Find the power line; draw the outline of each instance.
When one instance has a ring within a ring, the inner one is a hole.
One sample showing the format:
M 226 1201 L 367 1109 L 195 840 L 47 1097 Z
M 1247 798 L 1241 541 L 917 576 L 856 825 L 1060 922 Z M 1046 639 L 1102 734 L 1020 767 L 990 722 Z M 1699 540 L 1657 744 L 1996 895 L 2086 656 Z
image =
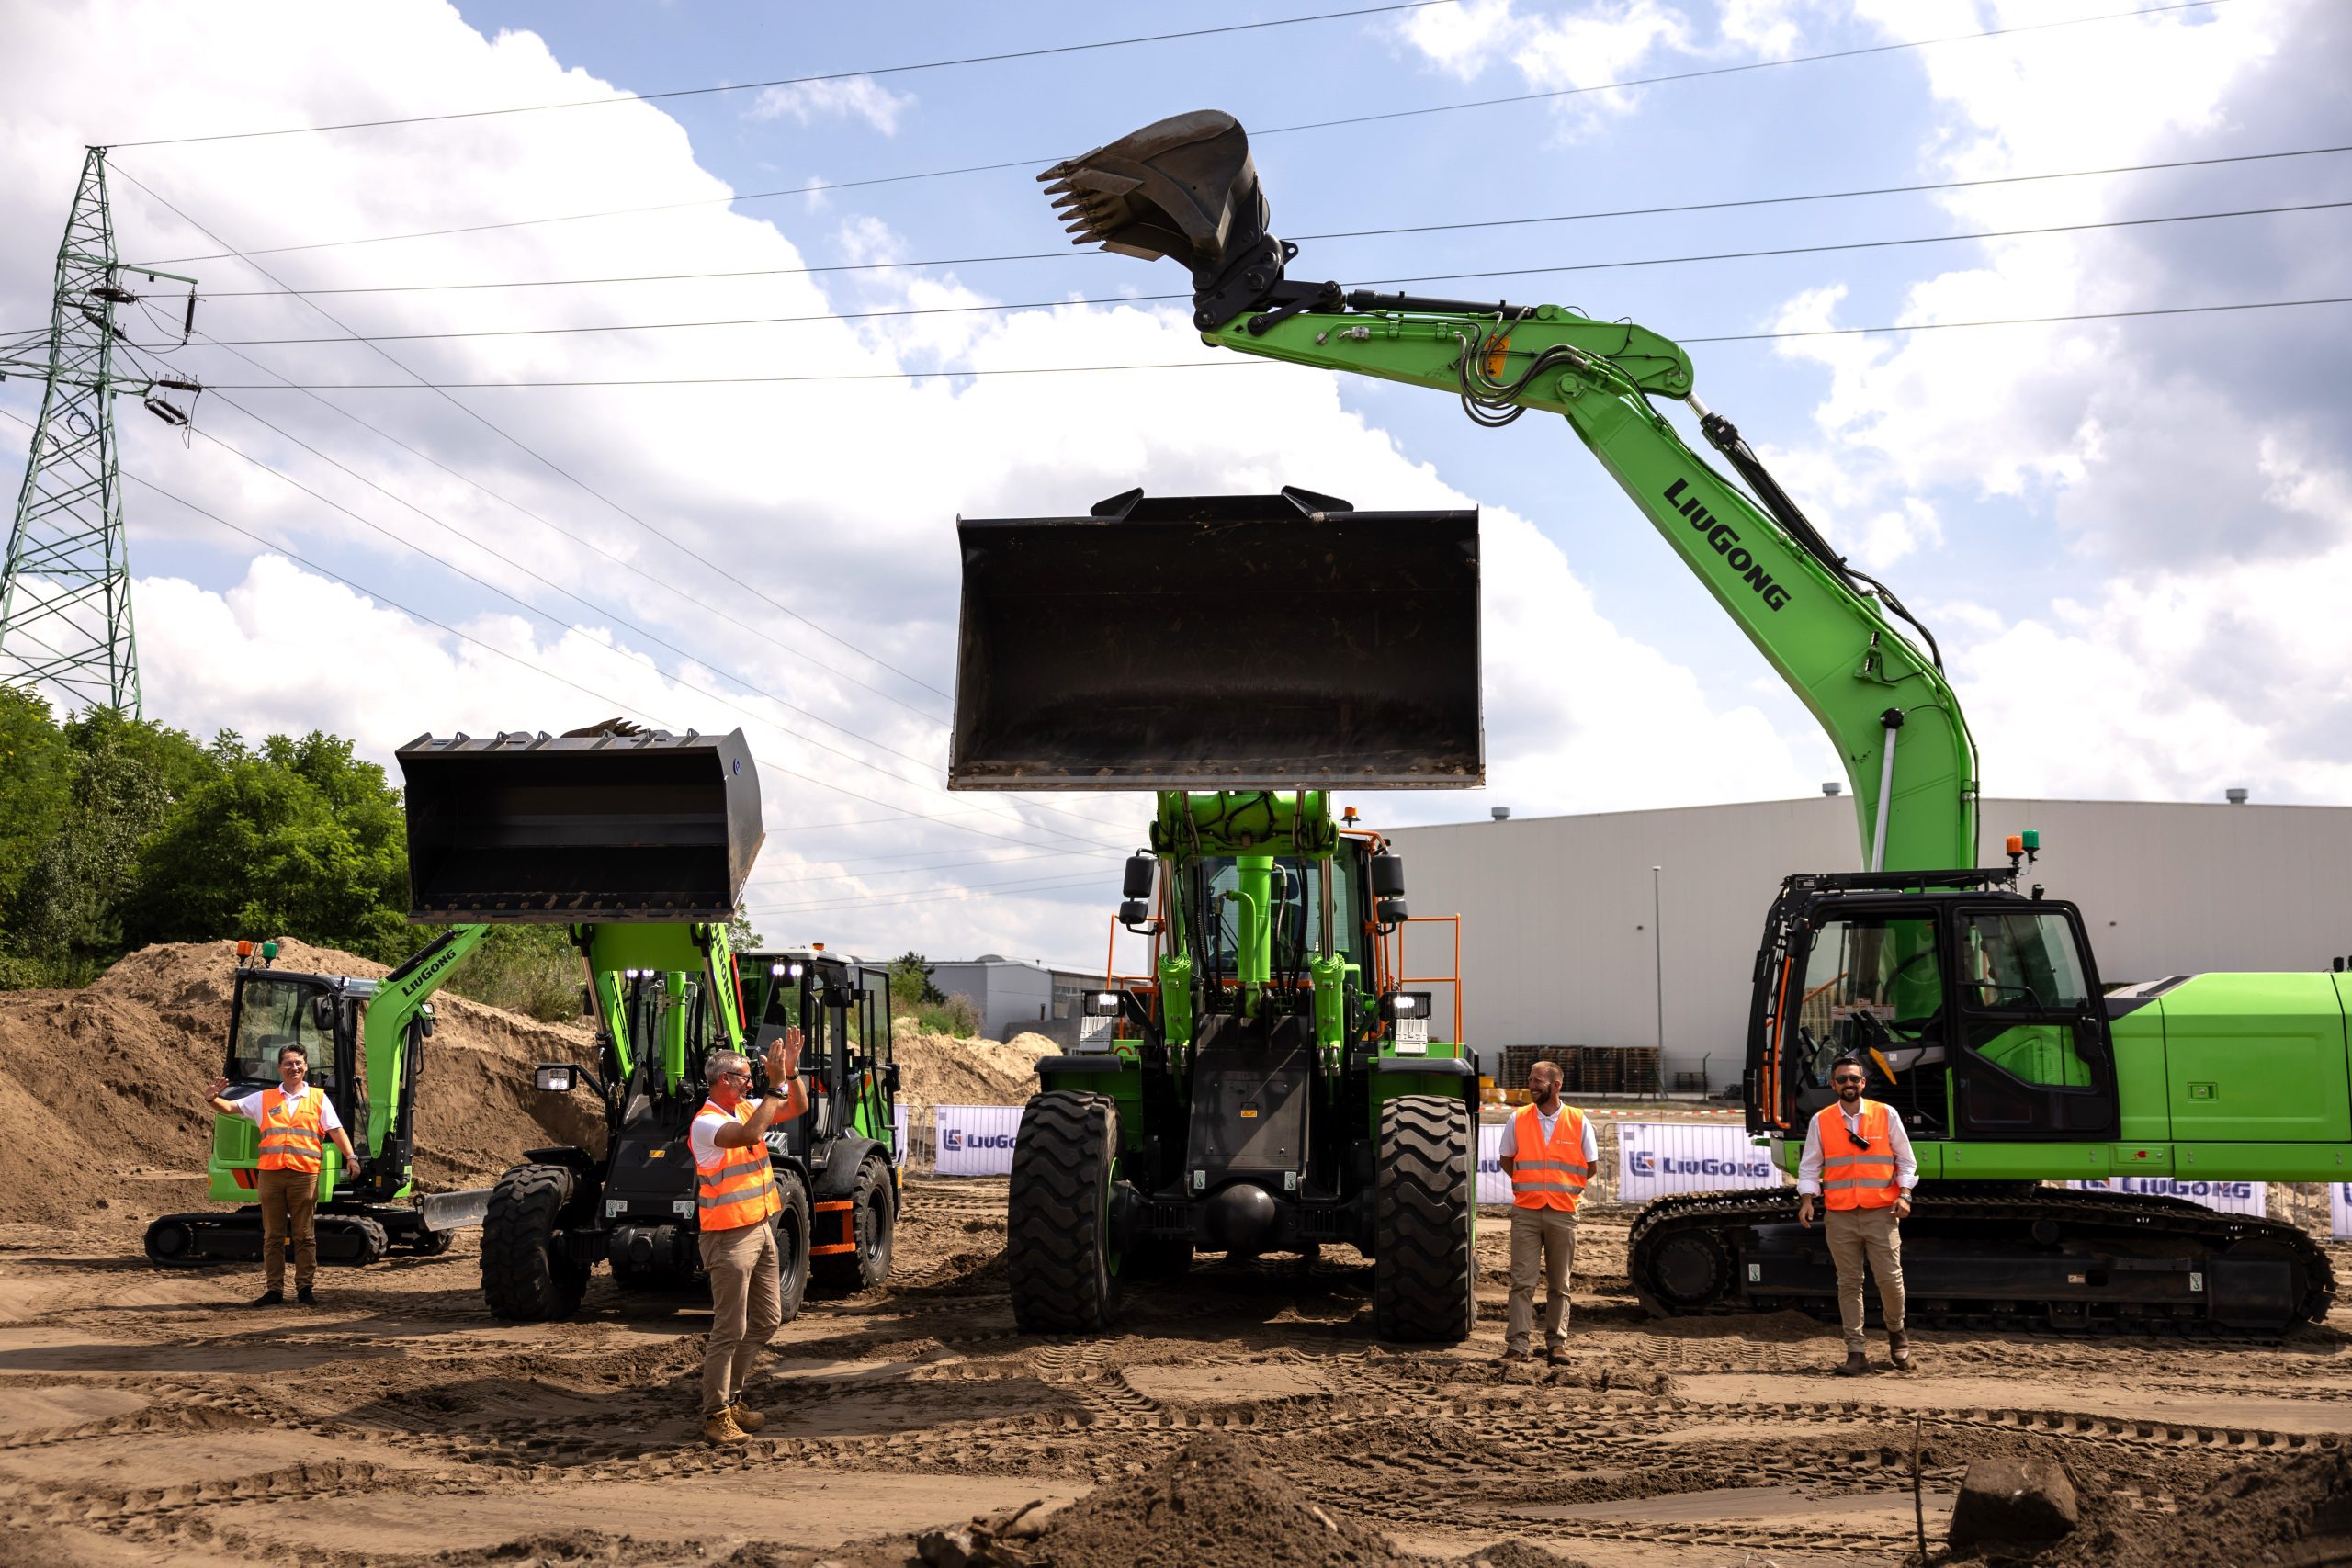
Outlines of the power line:
M 784 708 L 922 768 L 932 764 L 793 704 L 712 660 L 699 657 L 481 543 L 225 397 L 229 406 L 464 542 L 638 636 L 681 657 L 705 664 L 717 674 Z M 431 560 L 530 615 L 568 632 L 574 629 L 539 607 L 368 518 L 208 431 L 196 431 L 208 441 L 394 543 Z M 867 759 L 788 727 L 775 718 L 709 691 L 703 695 L 776 731 L 893 781 L 936 792 L 940 786 L 907 777 Z M 1016 816 L 1012 819 L 1023 827 L 1087 844 L 1096 851 L 1111 847 L 1059 829 L 1023 821 Z M 637 662 L 625 649 L 589 639 L 625 662 Z
M 943 307 L 908 307 L 869 310 L 762 317 L 289 338 L 221 339 L 200 333 L 209 343 L 225 348 L 571 335 L 797 324 L 1073 308 L 1102 309 L 1186 299 L 1190 295 L 1171 293 L 1098 299 L 1079 298 Z M 1984 241 L 2336 209 L 2352 207 L 2352 200 L 2345 200 L 1960 233 L 1564 265 L 1552 266 L 1363 279 L 1368 285 L 1432 282 L 1573 271 L 1601 271 Z
M 2231 2 L 2227 0 L 2185 0 L 2180 4 L 2131 9 L 1962 34 L 1635 78 L 1608 83 L 1267 128 L 1250 133 L 1257 140 L 1297 132 L 1623 90 L 1708 77 L 1918 49 L 2201 8 Z M 1067 155 L 1058 152 L 921 172 L 810 185 L 768 191 L 388 234 L 166 259 L 157 265 L 356 246 L 764 200 L 829 191 L 1038 167 Z M 171 144 L 164 142 L 122 142 L 118 147 Z M 625 97 L 611 102 L 642 101 Z
M 672 548 L 697 561 L 723 581 L 733 582 L 787 616 L 882 669 L 945 699 L 948 694 L 858 647 L 760 589 L 731 575 L 727 569 L 647 521 L 448 393 L 381 348 L 371 344 L 372 351 L 419 384 L 432 389 L 453 407 Z M 256 262 L 237 253 L 216 234 L 131 175 L 123 176 L 214 243 L 220 244 L 272 283 L 286 288 L 284 282 Z M 313 299 L 304 297 L 303 303 L 348 335 L 359 335 Z
M 239 132 L 223 132 L 115 143 L 119 147 L 168 146 L 444 122 L 736 93 L 1080 53 L 1155 43 L 1263 30 L 1453 4 L 1457 0 L 1399 0 L 1396 3 L 1289 17 L 873 68 L 578 100 Z
M 1095 366 L 943 369 L 830 375 L 672 378 L 447 383 L 458 389 L 503 388 L 513 389 L 919 380 L 939 378 L 990 378 L 1163 370 L 1231 370 L 1272 367 L 1281 362 L 1245 356 L 1216 360 Z M 1952 322 L 1899 323 L 1838 329 L 1687 336 L 1674 340 L 1685 344 L 1773 341 L 1815 336 L 1941 331 L 2278 310 L 2352 303 L 2350 296 L 1990 319 Z M 288 383 L 279 386 L 232 383 L 209 390 L 375 390 L 422 389 L 410 383 Z

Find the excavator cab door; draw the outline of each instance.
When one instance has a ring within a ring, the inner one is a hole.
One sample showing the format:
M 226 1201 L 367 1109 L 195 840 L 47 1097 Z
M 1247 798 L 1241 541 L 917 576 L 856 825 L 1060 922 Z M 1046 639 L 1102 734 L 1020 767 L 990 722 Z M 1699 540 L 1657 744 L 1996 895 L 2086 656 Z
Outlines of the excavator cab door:
M 1954 1129 L 1963 1138 L 1985 1140 L 2085 1139 L 2117 1135 L 2120 1119 L 2113 1052 L 2097 974 L 2077 911 L 2067 904 L 2008 899 L 1991 905 L 1957 904 L 1948 913 L 1951 955 Z
M 1781 1082 L 1791 1101 L 1792 1125 L 1800 1127 L 1836 1097 L 1829 1085 L 1831 1065 L 1841 1055 L 1859 1055 L 1870 1066 L 1869 1097 L 1891 1105 L 1915 1136 L 1943 1136 L 1948 1127 L 1948 1011 L 1939 923 L 1934 908 L 1884 898 L 1869 901 L 1841 900 L 1814 909 L 1790 945 L 1783 998 L 1779 1004 Z

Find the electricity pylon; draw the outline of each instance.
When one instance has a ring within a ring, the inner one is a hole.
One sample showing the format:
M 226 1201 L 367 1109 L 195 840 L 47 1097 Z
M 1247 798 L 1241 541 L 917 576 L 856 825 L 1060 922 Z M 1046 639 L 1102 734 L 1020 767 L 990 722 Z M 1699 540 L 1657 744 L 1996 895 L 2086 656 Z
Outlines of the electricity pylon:
M 121 391 L 138 392 L 161 418 L 185 424 L 187 414 L 157 395 L 160 387 L 197 391 L 197 383 L 118 371 L 116 349 L 130 338 L 116 323 L 116 308 L 139 299 L 119 276 L 106 186 L 105 148 L 89 148 L 58 258 L 50 329 L 0 345 L 0 374 L 46 382 L 0 576 L 0 681 L 57 688 L 74 707 L 108 706 L 136 716 L 141 705 L 113 400 Z M 192 319 L 194 280 L 141 267 L 140 276 L 187 282 Z

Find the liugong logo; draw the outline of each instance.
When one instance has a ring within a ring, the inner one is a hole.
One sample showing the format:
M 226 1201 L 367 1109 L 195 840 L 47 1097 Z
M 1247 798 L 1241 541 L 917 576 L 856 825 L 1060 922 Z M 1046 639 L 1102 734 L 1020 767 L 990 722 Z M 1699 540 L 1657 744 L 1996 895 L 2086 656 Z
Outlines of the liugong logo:
M 1784 608 L 1790 598 L 1789 589 L 1775 582 L 1756 561 L 1752 552 L 1739 544 L 1739 536 L 1729 524 L 1717 520 L 1694 495 L 1687 500 L 1682 499 L 1689 481 L 1678 478 L 1664 492 L 1665 500 L 1689 520 L 1693 528 L 1703 533 L 1715 552 L 1725 557 L 1728 564 L 1776 613 Z

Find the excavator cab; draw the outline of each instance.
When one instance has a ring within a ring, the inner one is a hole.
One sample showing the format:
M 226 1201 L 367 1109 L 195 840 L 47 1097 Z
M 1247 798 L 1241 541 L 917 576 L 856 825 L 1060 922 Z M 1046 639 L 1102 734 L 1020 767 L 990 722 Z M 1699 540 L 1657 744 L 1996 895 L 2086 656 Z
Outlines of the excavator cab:
M 1800 1134 L 1807 1120 L 1835 1098 L 1828 1085 L 1830 1065 L 1840 1055 L 1859 1055 L 1869 1066 L 1869 1096 L 1893 1107 L 1915 1138 L 2019 1141 L 2113 1137 L 2119 1116 L 2113 1045 L 2090 948 L 2074 905 L 2027 897 L 1987 883 L 1992 873 L 1789 878 L 1767 929 L 1750 1028 L 1749 1128 Z

